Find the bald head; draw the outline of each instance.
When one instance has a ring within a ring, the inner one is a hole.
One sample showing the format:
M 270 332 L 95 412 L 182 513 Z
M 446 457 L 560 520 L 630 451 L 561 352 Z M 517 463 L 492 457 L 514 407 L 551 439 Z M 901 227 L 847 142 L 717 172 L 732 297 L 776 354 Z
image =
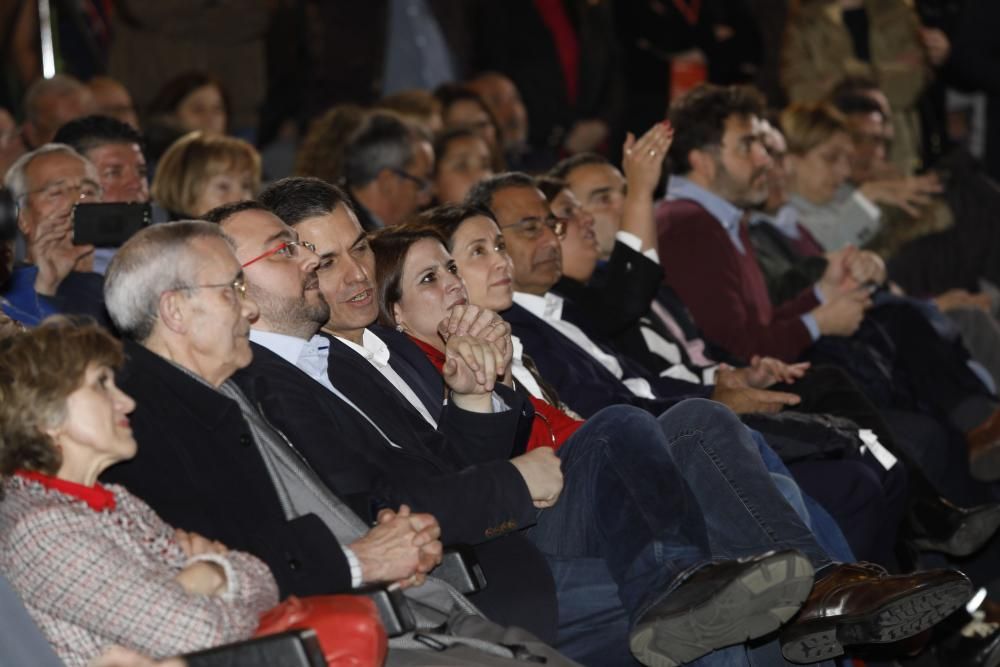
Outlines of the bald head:
M 73 76 L 58 74 L 49 79 L 39 79 L 29 87 L 24 98 L 25 120 L 23 128 L 24 137 L 33 149 L 52 141 L 58 129 L 64 124 L 72 120 L 94 113 L 96 106 L 93 93 Z

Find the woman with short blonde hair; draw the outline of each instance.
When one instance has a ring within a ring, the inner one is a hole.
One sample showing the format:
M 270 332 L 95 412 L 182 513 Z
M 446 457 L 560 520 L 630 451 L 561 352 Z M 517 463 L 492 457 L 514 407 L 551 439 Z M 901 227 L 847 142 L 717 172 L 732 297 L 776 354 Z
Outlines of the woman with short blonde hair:
M 164 154 L 157 166 L 151 189 L 154 200 L 169 212 L 172 219 L 198 219 L 216 206 L 253 198 L 259 189 L 261 181 L 261 158 L 256 149 L 246 141 L 233 137 L 196 131 L 180 137 Z

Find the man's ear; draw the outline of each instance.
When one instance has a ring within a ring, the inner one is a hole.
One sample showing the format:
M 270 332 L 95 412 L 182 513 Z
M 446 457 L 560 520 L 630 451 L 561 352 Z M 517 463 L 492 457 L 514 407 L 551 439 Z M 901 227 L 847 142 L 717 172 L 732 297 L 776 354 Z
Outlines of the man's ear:
M 688 161 L 691 167 L 691 172 L 699 177 L 704 182 L 710 182 L 714 179 L 716 168 L 716 158 L 711 152 L 697 148 L 691 150 L 688 154 Z
M 172 290 L 160 294 L 157 311 L 158 317 L 167 329 L 175 333 L 182 334 L 187 332 L 189 311 L 186 297 L 178 290 Z

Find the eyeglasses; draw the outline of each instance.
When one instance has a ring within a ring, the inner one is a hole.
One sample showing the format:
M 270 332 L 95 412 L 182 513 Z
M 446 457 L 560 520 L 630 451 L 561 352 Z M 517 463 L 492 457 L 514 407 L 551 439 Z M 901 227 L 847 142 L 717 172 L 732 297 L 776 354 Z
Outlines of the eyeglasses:
M 232 288 L 234 295 L 240 300 L 246 299 L 247 287 L 245 277 L 241 272 L 234 280 L 228 283 L 208 284 L 202 284 L 187 286 L 179 289 L 186 290 L 194 290 L 206 288 Z
M 530 240 L 539 239 L 547 226 L 558 238 L 562 238 L 565 234 L 567 229 L 567 221 L 563 218 L 550 218 L 543 220 L 533 218 L 509 225 L 500 227 L 501 230 L 514 229 L 521 235 Z
M 39 195 L 46 203 L 54 205 L 67 200 L 85 202 L 99 197 L 101 192 L 100 185 L 86 178 L 77 184 L 70 184 L 64 181 L 56 181 L 38 189 L 27 192 L 24 197 Z
M 300 248 L 305 248 L 311 252 L 315 253 L 316 249 L 315 245 L 306 241 L 289 241 L 280 244 L 274 248 L 240 265 L 244 268 L 260 260 L 276 255 L 284 259 L 295 259 L 299 257 L 301 253 Z
M 429 191 L 432 185 L 432 183 L 428 180 L 409 173 L 402 169 L 394 168 L 389 168 L 389 171 L 394 174 L 405 180 L 408 180 L 416 184 L 419 193 L 424 193 Z

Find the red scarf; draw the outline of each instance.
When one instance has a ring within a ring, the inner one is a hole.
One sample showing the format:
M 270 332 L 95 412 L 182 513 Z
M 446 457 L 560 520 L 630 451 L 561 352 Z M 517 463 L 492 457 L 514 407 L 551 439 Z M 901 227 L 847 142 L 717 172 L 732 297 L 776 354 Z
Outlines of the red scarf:
M 38 483 L 45 487 L 84 502 L 95 511 L 114 510 L 116 506 L 114 494 L 104 487 L 96 483 L 92 486 L 86 486 L 34 471 L 24 470 L 18 470 L 15 474 L 21 477 Z

